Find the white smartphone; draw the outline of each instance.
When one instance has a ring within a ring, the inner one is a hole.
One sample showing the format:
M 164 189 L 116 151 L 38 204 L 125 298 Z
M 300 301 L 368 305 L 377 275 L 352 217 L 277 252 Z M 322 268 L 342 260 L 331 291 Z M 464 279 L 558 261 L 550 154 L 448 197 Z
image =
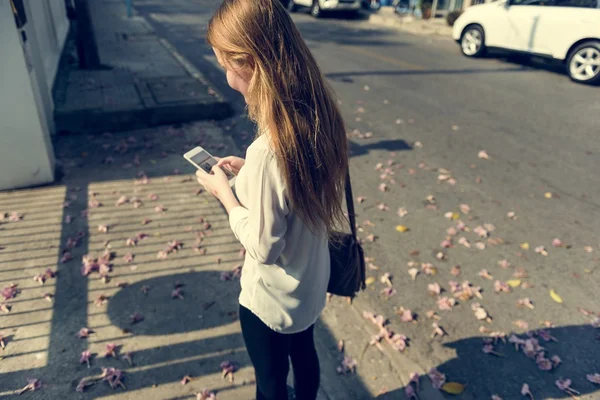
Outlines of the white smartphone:
M 198 146 L 184 154 L 184 158 L 197 168 L 203 170 L 208 173 L 212 173 L 212 167 L 216 165 L 217 161 L 210 153 L 200 146 Z M 228 179 L 231 185 L 235 180 L 235 175 L 230 171 L 226 168 L 222 168 Z

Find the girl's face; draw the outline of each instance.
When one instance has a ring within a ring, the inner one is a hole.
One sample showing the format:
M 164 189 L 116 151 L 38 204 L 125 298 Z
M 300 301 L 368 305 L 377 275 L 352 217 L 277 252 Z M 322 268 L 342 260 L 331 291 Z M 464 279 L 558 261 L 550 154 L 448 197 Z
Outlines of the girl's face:
M 249 78 L 243 77 L 241 71 L 232 69 L 233 67 L 230 63 L 226 63 L 219 50 L 212 48 L 220 65 L 225 69 L 227 81 L 230 87 L 235 90 L 241 93 L 247 101 L 248 88 L 249 86 Z

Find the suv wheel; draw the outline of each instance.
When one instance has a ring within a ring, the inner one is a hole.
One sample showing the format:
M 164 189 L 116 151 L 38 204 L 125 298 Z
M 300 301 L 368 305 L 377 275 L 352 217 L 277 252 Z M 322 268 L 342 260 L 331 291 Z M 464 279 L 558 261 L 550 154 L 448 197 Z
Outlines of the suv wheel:
M 318 18 L 322 17 L 323 13 L 319 3 L 319 0 L 313 0 L 313 4 L 311 7 L 310 11 L 312 16 L 316 18 Z
M 567 60 L 567 73 L 572 80 L 579 83 L 592 84 L 600 84 L 600 42 L 594 41 L 590 41 L 581 44 L 573 49 L 570 53 Z
M 480 57 L 484 55 L 486 51 L 485 42 L 485 35 L 483 29 L 480 25 L 471 25 L 466 27 L 462 34 L 460 41 L 461 50 L 464 55 L 468 57 Z

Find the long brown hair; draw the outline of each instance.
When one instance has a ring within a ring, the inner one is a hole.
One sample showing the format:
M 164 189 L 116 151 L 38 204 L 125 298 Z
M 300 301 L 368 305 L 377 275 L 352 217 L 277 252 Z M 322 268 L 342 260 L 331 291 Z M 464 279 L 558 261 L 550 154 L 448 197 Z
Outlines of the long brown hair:
M 287 12 L 278 0 L 224 0 L 208 24 L 207 39 L 210 45 L 220 53 L 227 63 L 249 79 L 249 86 L 246 98 L 250 118 L 258 124 L 258 132 L 269 132 L 271 146 L 283 175 L 292 208 L 313 231 L 325 229 L 330 233 L 344 218 L 342 200 L 344 192 L 344 180 L 348 165 L 348 147 L 344 123 L 333 93 L 319 69 L 317 63 Z

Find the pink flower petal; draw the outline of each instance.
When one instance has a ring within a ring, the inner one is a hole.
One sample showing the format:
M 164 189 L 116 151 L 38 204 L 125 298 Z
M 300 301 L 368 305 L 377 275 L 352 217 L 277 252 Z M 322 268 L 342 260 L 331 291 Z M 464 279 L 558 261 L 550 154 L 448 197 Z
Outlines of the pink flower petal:
M 600 374 L 598 373 L 593 373 L 595 374 L 590 374 L 586 375 L 586 379 L 590 382 L 600 385 Z
M 431 368 L 428 373 L 428 375 L 432 383 L 432 386 L 436 389 L 440 390 L 446 381 L 446 376 L 435 368 Z

